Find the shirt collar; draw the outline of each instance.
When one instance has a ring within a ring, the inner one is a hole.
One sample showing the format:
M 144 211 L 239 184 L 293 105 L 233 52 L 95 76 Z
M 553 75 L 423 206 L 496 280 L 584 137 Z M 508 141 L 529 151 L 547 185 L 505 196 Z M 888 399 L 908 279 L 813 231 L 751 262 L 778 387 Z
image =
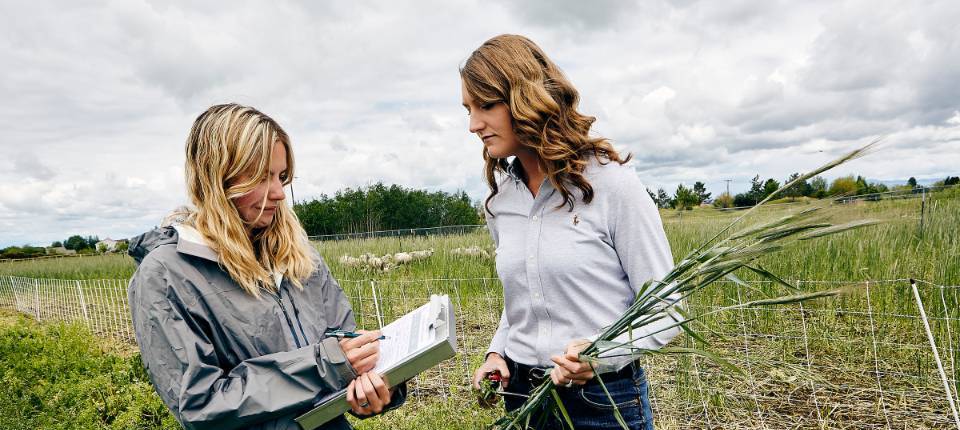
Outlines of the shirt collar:
M 520 175 L 522 169 L 522 165 L 518 157 L 514 157 L 512 161 L 508 163 L 506 170 L 507 176 L 512 179 L 517 189 L 527 193 L 531 192 L 523 182 Z M 555 190 L 552 183 L 549 178 L 545 177 L 539 188 L 538 196 L 545 193 L 545 198 L 549 198 Z
M 519 173 L 522 166 L 518 157 L 514 157 L 512 161 L 508 163 L 506 171 L 507 175 L 515 182 L 520 182 L 521 178 Z

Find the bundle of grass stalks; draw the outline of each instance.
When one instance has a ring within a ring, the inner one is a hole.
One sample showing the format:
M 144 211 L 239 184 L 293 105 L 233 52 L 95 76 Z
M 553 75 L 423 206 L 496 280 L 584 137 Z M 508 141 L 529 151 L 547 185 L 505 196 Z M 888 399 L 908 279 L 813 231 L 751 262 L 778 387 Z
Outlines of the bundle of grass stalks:
M 708 342 L 696 329 L 697 321 L 711 314 L 749 307 L 791 304 L 841 294 L 843 289 L 803 293 L 786 281 L 756 264 L 756 259 L 778 252 L 793 242 L 804 241 L 847 231 L 876 223 L 866 218 L 838 223 L 832 220 L 825 204 L 793 213 L 779 219 L 734 231 L 734 227 L 741 225 L 757 208 L 774 199 L 792 186 L 849 161 L 864 156 L 878 141 L 874 142 L 844 155 L 784 185 L 683 258 L 663 279 L 646 281 L 634 302 L 621 317 L 604 329 L 598 337 L 579 354 L 582 361 L 594 364 L 601 360 L 619 356 L 634 359 L 645 353 L 700 355 L 733 372 L 741 372 L 738 368 L 706 349 Z M 764 293 L 766 298 L 712 310 L 698 315 L 689 315 L 681 305 L 717 280 L 728 280 L 744 287 L 753 288 L 733 273 L 743 268 L 785 289 L 786 295 L 776 296 Z M 521 407 L 495 421 L 491 429 L 525 429 L 544 417 L 543 410 L 572 429 L 571 419 L 550 379 L 536 388 Z M 633 345 L 639 340 L 678 326 L 703 348 L 668 347 L 658 350 L 648 350 Z M 666 318 L 673 320 L 663 328 L 651 333 L 643 329 Z M 628 428 L 611 396 L 607 393 L 615 417 L 624 429 Z M 597 375 L 599 385 L 606 391 L 602 378 Z M 634 332 L 642 332 L 641 336 L 633 337 Z

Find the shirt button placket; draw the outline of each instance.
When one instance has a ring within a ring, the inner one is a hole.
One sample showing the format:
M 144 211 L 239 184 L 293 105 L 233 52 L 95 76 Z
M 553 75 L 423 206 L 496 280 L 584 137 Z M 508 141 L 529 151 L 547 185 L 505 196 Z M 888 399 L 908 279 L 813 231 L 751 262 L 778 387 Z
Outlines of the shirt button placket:
M 541 234 L 541 216 L 537 214 L 536 203 L 534 210 L 529 218 L 527 243 L 528 249 L 528 283 L 531 295 L 531 301 L 534 312 L 537 317 L 537 328 L 536 351 L 544 351 L 546 342 L 549 338 L 549 331 L 550 323 L 548 314 L 546 311 L 546 304 L 542 292 L 542 287 L 540 280 L 538 256 L 539 248 L 539 238 Z M 543 360 L 542 356 L 537 359 Z

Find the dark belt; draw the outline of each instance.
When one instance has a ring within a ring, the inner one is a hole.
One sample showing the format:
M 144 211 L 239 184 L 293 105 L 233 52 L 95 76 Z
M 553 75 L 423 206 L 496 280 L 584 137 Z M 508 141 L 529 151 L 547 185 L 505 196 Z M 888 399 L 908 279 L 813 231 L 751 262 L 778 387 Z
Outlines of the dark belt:
M 549 375 L 552 367 L 547 367 L 531 366 L 516 362 L 507 357 L 504 357 L 511 372 L 511 378 L 516 377 L 523 377 L 527 379 L 532 386 L 537 386 L 549 379 Z M 605 381 L 623 378 L 632 378 L 635 370 L 635 364 L 631 363 L 619 371 L 606 373 L 600 375 Z

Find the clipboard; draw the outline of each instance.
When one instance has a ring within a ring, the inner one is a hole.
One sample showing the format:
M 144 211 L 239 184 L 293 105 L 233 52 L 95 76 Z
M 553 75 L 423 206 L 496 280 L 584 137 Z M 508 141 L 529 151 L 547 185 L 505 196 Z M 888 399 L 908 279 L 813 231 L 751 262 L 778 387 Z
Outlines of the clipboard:
M 389 386 L 394 387 L 435 366 L 444 360 L 454 357 L 456 349 L 456 330 L 455 319 L 452 304 L 448 295 L 432 295 L 428 303 L 395 321 L 398 322 L 405 317 L 413 315 L 432 305 L 439 308 L 435 318 L 428 322 L 426 326 L 432 331 L 432 337 L 430 341 L 417 350 L 401 358 L 380 372 L 386 376 Z M 345 413 L 351 408 L 346 400 L 346 390 L 342 389 L 325 397 L 318 402 L 318 406 L 294 419 L 303 430 L 312 430 Z M 390 329 L 388 324 L 384 331 Z

